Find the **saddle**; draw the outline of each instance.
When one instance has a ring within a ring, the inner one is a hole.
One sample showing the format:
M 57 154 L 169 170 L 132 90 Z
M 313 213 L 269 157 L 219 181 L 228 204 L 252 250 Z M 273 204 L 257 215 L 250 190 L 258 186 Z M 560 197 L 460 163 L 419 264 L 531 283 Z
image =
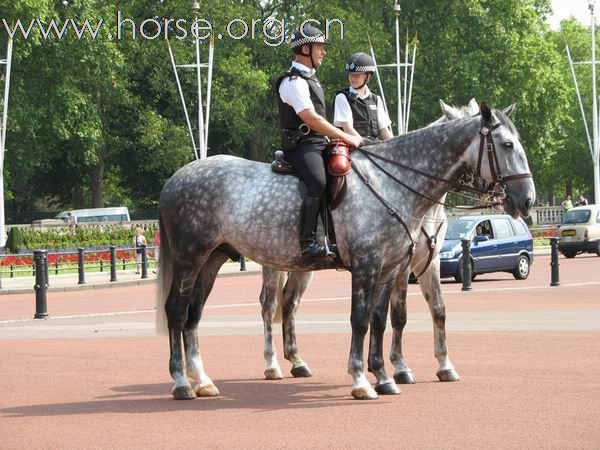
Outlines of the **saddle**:
M 351 149 L 347 144 L 340 140 L 332 140 L 326 147 L 324 151 L 324 157 L 327 168 L 327 194 L 323 201 L 323 207 L 321 213 L 325 234 L 325 241 L 332 244 L 331 246 L 335 253 L 337 253 L 335 234 L 331 213 L 331 211 L 338 207 L 345 195 L 346 189 L 345 177 L 351 170 Z M 275 151 L 275 159 L 271 165 L 271 170 L 275 173 L 283 175 L 293 175 L 298 176 L 296 170 L 285 159 L 282 151 Z M 347 269 L 339 264 L 338 269 Z M 337 262 L 340 262 L 338 254 Z
M 345 192 L 345 177 L 351 170 L 352 159 L 351 154 L 352 150 L 347 144 L 340 140 L 332 140 L 326 147 L 324 151 L 324 157 L 327 167 L 328 180 L 327 178 L 328 204 L 332 210 L 338 207 L 343 199 Z M 298 176 L 296 170 L 284 158 L 283 151 L 279 150 L 275 152 L 275 159 L 271 165 L 271 170 L 275 173 L 285 175 L 293 175 Z

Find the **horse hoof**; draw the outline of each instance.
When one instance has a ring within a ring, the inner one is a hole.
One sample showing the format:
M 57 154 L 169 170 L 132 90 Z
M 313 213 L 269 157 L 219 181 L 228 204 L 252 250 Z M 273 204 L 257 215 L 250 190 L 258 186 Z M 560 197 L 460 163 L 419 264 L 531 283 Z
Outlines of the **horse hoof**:
M 181 386 L 174 388 L 172 392 L 173 398 L 176 400 L 188 400 L 195 399 L 196 395 L 191 387 L 192 386 Z
M 296 378 L 312 377 L 313 375 L 311 371 L 308 366 L 304 365 L 303 366 L 293 367 L 291 370 L 291 374 Z
M 211 397 L 218 396 L 220 393 L 216 386 L 212 383 L 204 386 L 197 386 L 195 390 L 196 395 L 199 397 Z
M 264 375 L 266 380 L 278 380 L 283 379 L 283 376 L 280 368 L 276 367 L 278 368 L 271 368 L 267 369 L 264 371 Z
M 439 380 L 443 382 L 449 382 L 457 381 L 461 380 L 457 372 L 453 369 L 447 369 L 445 370 L 439 370 L 436 374 Z
M 362 400 L 369 400 L 376 399 L 379 397 L 378 396 L 375 390 L 374 390 L 370 387 L 365 387 L 361 388 L 356 388 L 352 390 L 351 395 L 355 398 L 353 399 Z
M 401 393 L 401 391 L 395 383 L 390 381 L 383 384 L 376 384 L 375 386 L 375 390 L 378 394 L 385 395 L 396 395 Z
M 415 384 L 416 380 L 412 372 L 406 371 L 402 372 L 401 372 L 394 374 L 394 379 L 397 384 Z

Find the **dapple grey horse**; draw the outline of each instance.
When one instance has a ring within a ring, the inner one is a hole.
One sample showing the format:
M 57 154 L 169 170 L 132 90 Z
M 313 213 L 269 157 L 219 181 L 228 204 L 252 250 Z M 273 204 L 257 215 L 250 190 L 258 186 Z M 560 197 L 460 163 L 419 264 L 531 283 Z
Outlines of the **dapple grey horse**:
M 365 336 L 383 289 L 395 286 L 398 277 L 408 278 L 411 256 L 424 218 L 434 202 L 443 198 L 450 187 L 449 181 L 456 180 L 467 170 L 478 168 L 479 174 L 488 181 L 503 181 L 505 211 L 514 216 L 527 216 L 535 198 L 535 190 L 524 151 L 516 129 L 507 116 L 482 104 L 480 117 L 459 119 L 433 127 L 415 131 L 374 146 L 372 153 L 382 160 L 377 168 L 367 147 L 354 154 L 354 170 L 347 178 L 346 199 L 333 213 L 341 262 L 352 272 L 351 342 L 348 371 L 353 380 L 352 396 L 357 399 L 378 398 L 365 374 L 363 356 Z M 187 399 L 218 394 L 218 390 L 204 369 L 198 347 L 197 327 L 220 266 L 232 255 L 244 254 L 260 264 L 284 271 L 309 271 L 333 268 L 336 263 L 329 259 L 308 262 L 301 256 L 298 242 L 300 205 L 304 184 L 297 179 L 271 174 L 269 165 L 224 155 L 219 155 L 188 164 L 176 172 L 164 185 L 160 200 L 161 257 L 157 298 L 157 327 L 162 330 L 168 325 L 170 348 L 169 370 L 175 383 L 172 393 L 175 399 Z M 373 360 L 382 367 L 372 367 L 379 387 L 395 382 L 385 374 L 382 357 Z M 430 288 L 426 295 L 433 299 L 440 296 L 439 277 L 420 281 Z M 382 166 L 393 177 L 402 179 L 406 186 L 391 182 L 381 171 Z M 279 203 L 268 201 L 274 192 L 279 194 Z M 413 191 L 427 193 L 428 199 L 418 198 Z M 187 376 L 198 383 L 193 390 Z M 493 154 L 478 149 L 494 147 Z
M 282 272 L 269 267 L 262 267 L 263 283 L 260 296 L 264 329 L 264 347 L 263 354 L 266 362 L 265 379 L 276 380 L 283 378 L 273 339 L 273 323 L 282 322 L 284 358 L 292 363 L 291 373 L 295 377 L 312 377 L 312 371 L 299 355 L 296 340 L 294 316 L 300 304 L 301 298 L 313 277 L 314 272 Z M 422 264 L 432 259 L 426 270 L 439 271 L 437 258 L 447 226 L 447 219 L 443 205 L 435 204 L 423 219 L 423 228 L 428 232 L 420 234 L 414 259 L 411 263 L 412 271 L 422 270 Z M 396 369 L 394 376 L 395 381 L 400 384 L 415 383 L 415 379 L 411 370 L 405 365 L 401 346 L 403 329 L 406 323 L 406 300 L 402 294 L 406 289 L 404 281 L 401 277 L 393 290 L 397 298 L 394 304 L 394 335 L 392 343 L 391 359 Z M 443 381 L 457 381 L 459 377 L 448 356 L 445 334 L 445 322 L 437 315 L 445 308 L 441 296 L 436 304 L 428 300 L 433 322 L 435 337 L 434 352 L 439 362 L 438 377 Z M 440 100 L 443 116 L 428 126 L 433 126 L 463 117 L 471 117 L 479 114 L 479 104 L 472 98 L 467 106 L 455 107 L 446 104 Z M 386 299 L 382 299 L 379 312 L 372 317 L 378 321 L 371 326 L 371 345 L 378 349 L 379 344 L 378 337 L 386 325 L 379 322 L 387 312 Z M 401 392 L 386 384 L 386 394 Z M 433 249 L 427 236 L 437 236 L 436 244 Z M 384 289 L 381 295 L 392 295 L 391 289 Z M 513 107 L 509 107 L 504 111 L 509 113 Z M 427 277 L 426 272 L 420 277 Z

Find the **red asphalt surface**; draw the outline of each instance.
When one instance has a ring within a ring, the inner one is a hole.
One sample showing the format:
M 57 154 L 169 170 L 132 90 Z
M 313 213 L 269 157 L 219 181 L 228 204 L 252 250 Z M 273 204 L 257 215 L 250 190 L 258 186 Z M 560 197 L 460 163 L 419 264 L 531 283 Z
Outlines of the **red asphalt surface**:
M 402 394 L 371 401 L 355 401 L 350 396 L 351 380 L 346 371 L 350 339 L 350 323 L 345 334 L 323 332 L 299 335 L 300 353 L 315 374 L 311 379 L 292 379 L 281 351 L 281 336 L 275 336 L 285 380 L 263 381 L 262 335 L 202 336 L 201 345 L 205 368 L 220 390 L 221 396 L 177 403 L 169 396 L 172 384 L 168 371 L 168 342 L 166 337 L 68 339 L 68 328 L 61 339 L 0 339 L 0 449 L 74 448 L 360 448 L 600 448 L 600 390 L 597 385 L 600 368 L 600 326 L 592 330 L 472 331 L 447 331 L 450 355 L 462 379 L 456 383 L 438 383 L 431 332 L 407 331 L 404 338 L 405 358 L 417 377 L 417 385 L 402 386 Z M 515 281 L 509 273 L 478 276 L 470 293 L 460 293 L 460 284 L 443 282 L 449 323 L 455 313 L 533 313 L 598 314 L 600 310 L 600 257 L 583 255 L 571 260 L 561 259 L 561 287 L 550 288 L 549 256 L 537 257 L 528 281 Z M 51 317 L 125 311 L 143 311 L 154 307 L 154 287 L 149 285 L 101 290 L 48 293 L 48 310 Z M 218 278 L 204 314 L 231 317 L 253 314 L 260 320 L 259 295 L 261 276 Z M 300 307 L 299 320 L 305 314 L 350 313 L 350 274 L 328 270 L 317 274 Z M 34 294 L 0 295 L 0 321 L 31 318 L 34 311 Z M 417 285 L 409 287 L 408 314 L 428 311 Z M 390 346 L 390 332 L 386 331 L 385 352 Z M 210 306 L 243 304 L 219 309 Z

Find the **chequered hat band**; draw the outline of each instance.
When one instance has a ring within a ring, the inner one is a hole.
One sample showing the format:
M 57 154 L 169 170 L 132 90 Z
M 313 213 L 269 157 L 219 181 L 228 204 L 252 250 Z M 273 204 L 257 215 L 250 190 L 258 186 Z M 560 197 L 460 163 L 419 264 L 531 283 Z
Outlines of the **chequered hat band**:
M 376 67 L 374 66 L 358 66 L 353 63 L 351 64 L 346 64 L 346 70 L 350 72 L 356 72 L 354 73 L 361 72 L 376 72 Z
M 292 40 L 290 44 L 291 48 L 295 48 L 299 46 L 308 44 L 313 43 L 321 43 L 325 44 L 329 42 L 326 40 L 324 35 L 321 35 L 313 37 L 303 37 L 297 40 L 295 39 L 295 35 L 293 35 Z

